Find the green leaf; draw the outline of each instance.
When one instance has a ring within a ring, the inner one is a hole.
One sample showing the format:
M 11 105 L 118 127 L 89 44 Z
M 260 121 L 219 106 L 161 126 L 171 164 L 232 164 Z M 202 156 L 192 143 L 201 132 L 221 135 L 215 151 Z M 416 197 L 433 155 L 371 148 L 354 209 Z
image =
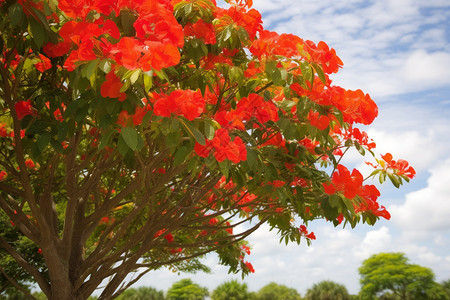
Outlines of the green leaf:
M 15 2 L 15 3 L 8 7 L 8 13 L 10 20 L 10 22 L 13 28 L 14 27 L 20 25 L 23 21 L 25 16 L 23 12 L 22 6 L 17 2 Z
M 63 148 L 61 143 L 58 141 L 54 139 L 50 139 L 52 140 L 50 142 L 54 150 L 59 153 L 62 154 L 64 153 L 64 148 Z
M 130 149 L 128 145 L 126 143 L 122 135 L 119 135 L 118 142 L 117 141 L 117 146 L 119 153 L 123 156 L 125 156 L 129 149 Z
M 111 130 L 107 133 L 103 135 L 100 141 L 99 146 L 98 146 L 100 150 L 107 146 L 109 143 L 111 139 L 111 138 L 116 131 L 114 129 L 112 130 Z
M 99 63 L 98 59 L 91 61 L 83 66 L 81 74 L 82 74 L 82 76 L 88 79 L 89 79 L 94 75 L 98 65 L 99 65 Z
M 130 77 L 130 80 L 131 84 L 134 84 L 138 79 L 141 72 L 139 69 L 137 70 L 136 70 L 133 72 L 132 73 Z
M 29 20 L 29 26 L 30 32 L 37 47 L 39 48 L 43 45 L 45 37 L 45 33 L 44 29 L 40 23 L 33 18 L 35 17 L 30 17 Z
M 36 143 L 38 148 L 40 152 L 43 152 L 47 146 L 50 142 L 51 138 L 51 136 L 49 132 L 42 132 L 37 138 Z
M 98 66 L 105 74 L 109 73 L 111 70 L 111 62 L 109 60 L 105 59 L 104 59 L 102 60 L 101 60 Z
M 206 143 L 205 137 L 202 134 L 191 122 L 185 119 L 180 118 L 179 120 L 186 129 L 187 131 L 199 144 L 204 146 Z
M 163 80 L 166 80 L 168 82 L 170 81 L 167 75 L 164 71 L 165 70 L 154 70 L 154 71 L 159 78 Z
M 177 151 L 174 156 L 174 159 L 173 164 L 176 166 L 181 164 L 185 161 L 187 157 L 190 153 L 191 151 L 185 146 L 181 146 Z
M 322 68 L 319 64 L 315 63 L 313 63 L 313 66 L 315 70 L 319 77 L 319 78 L 323 84 L 326 84 L 326 78 Z
M 145 72 L 143 73 L 144 87 L 145 91 L 147 94 L 150 90 L 153 84 L 152 81 L 152 75 L 147 74 L 147 72 Z
M 257 154 L 252 150 L 254 149 L 248 148 L 247 151 L 247 160 L 246 160 L 250 168 L 253 169 L 257 166 Z
M 226 178 L 228 178 L 230 167 L 230 163 L 227 159 L 221 162 L 218 162 L 219 166 L 219 168 L 221 172 L 225 177 Z
M 204 123 L 205 128 L 204 129 L 205 136 L 208 140 L 212 140 L 214 138 L 215 130 L 212 120 L 205 120 Z
M 393 185 L 397 188 L 399 188 L 402 183 L 401 184 L 401 179 L 395 175 L 393 174 L 387 173 L 388 176 Z
M 68 124 L 65 121 L 61 123 L 60 124 L 58 127 L 57 139 L 59 142 L 63 142 L 66 138 L 69 128 Z
M 122 128 L 121 135 L 127 146 L 133 151 L 134 151 L 137 149 L 138 143 L 138 135 L 137 131 L 133 128 L 129 127 Z

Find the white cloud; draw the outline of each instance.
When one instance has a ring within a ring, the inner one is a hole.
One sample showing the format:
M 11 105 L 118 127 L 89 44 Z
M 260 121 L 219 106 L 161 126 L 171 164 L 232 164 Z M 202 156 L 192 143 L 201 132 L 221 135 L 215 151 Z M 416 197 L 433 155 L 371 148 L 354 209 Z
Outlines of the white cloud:
M 408 231 L 441 230 L 450 229 L 450 177 L 450 159 L 442 162 L 434 168 L 430 170 L 431 175 L 427 182 L 427 186 L 424 188 L 406 195 L 406 201 L 400 205 L 393 205 L 389 207 L 392 217 L 392 221 L 399 225 L 403 230 Z
M 365 237 L 362 242 L 353 248 L 353 252 L 355 257 L 361 260 L 367 259 L 371 255 L 381 252 L 393 251 L 391 249 L 392 236 L 389 231 L 389 227 L 384 226 L 379 229 L 367 232 Z
M 450 53 L 446 52 L 442 52 L 428 53 L 423 50 L 418 50 L 410 54 L 405 63 L 402 72 L 404 74 L 404 78 L 411 84 L 415 84 L 431 88 L 442 85 L 450 84 Z

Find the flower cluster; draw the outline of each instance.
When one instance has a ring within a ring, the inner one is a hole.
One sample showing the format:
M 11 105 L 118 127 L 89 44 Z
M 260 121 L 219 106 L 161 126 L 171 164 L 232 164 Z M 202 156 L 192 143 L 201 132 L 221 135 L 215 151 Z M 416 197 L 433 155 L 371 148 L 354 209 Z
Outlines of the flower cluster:
M 210 154 L 212 152 L 217 161 L 221 162 L 227 159 L 234 163 L 238 163 L 247 159 L 247 150 L 245 145 L 240 137 L 236 137 L 232 141 L 227 129 L 223 128 L 216 130 L 214 138 L 211 140 L 206 140 L 206 144 L 203 146 L 197 142 L 195 145 L 195 152 L 201 157 L 208 157 Z

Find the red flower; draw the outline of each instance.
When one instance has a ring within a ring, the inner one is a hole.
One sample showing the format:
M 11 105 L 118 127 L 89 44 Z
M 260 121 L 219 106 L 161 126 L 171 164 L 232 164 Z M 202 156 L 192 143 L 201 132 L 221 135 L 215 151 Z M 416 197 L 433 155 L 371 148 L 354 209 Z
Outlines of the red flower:
M 102 85 L 101 88 L 101 93 L 102 97 L 116 98 L 120 101 L 124 101 L 126 98 L 126 94 L 120 91 L 123 85 L 119 78 L 115 75 L 114 71 L 111 71 L 105 76 L 106 80 Z
M 246 121 L 250 120 L 254 116 L 261 123 L 265 123 L 269 121 L 278 121 L 278 115 L 276 106 L 270 101 L 265 101 L 263 97 L 258 94 L 252 93 L 248 97 L 244 97 L 240 99 L 237 105 L 236 110 L 241 118 Z
M 186 36 L 190 35 L 196 37 L 194 38 L 200 39 L 206 44 L 216 44 L 216 40 L 215 31 L 213 26 L 211 23 L 207 23 L 202 20 L 204 19 L 200 19 L 194 24 L 188 23 L 184 28 L 184 32 Z
M 337 165 L 337 172 L 334 173 L 332 179 L 333 184 L 336 190 L 343 192 L 345 197 L 351 199 L 355 197 L 362 187 L 363 179 L 362 174 L 358 170 L 354 169 L 351 174 L 347 168 L 342 165 Z M 324 189 L 325 187 L 331 193 L 331 188 L 324 185 Z
M 0 181 L 4 180 L 7 176 L 8 175 L 6 171 L 2 170 L 1 172 L 0 170 Z
M 314 232 L 312 232 L 306 235 L 306 237 L 310 239 L 315 240 L 316 238 L 314 234 Z
M 20 101 L 15 104 L 15 108 L 17 116 L 19 120 L 23 119 L 25 116 L 30 115 L 36 115 L 37 113 L 31 104 L 31 100 L 29 99 L 26 101 Z
M 241 246 L 242 250 L 244 250 L 244 252 L 246 252 L 249 256 L 251 253 L 250 248 L 248 246 L 244 245 Z
M 35 167 L 35 163 L 32 161 L 33 160 L 29 158 L 25 160 L 25 164 L 29 169 L 30 167 L 30 169 Z
M 42 61 L 35 64 L 36 69 L 42 73 L 47 70 L 51 68 L 52 66 L 50 59 L 49 59 L 45 56 L 41 54 L 39 54 L 39 57 L 41 60 Z
M 0 137 L 4 137 L 4 138 L 8 136 L 8 132 L 6 128 L 5 129 L 6 124 L 4 123 L 0 123 Z
M 404 175 L 411 179 L 415 176 L 416 173 L 413 167 L 409 166 L 409 164 L 406 160 L 400 159 L 396 161 L 393 158 L 392 154 L 388 153 L 384 155 L 382 155 L 383 160 L 388 164 L 383 168 L 393 170 L 394 173 L 398 175 Z
M 330 120 L 327 116 L 323 115 L 319 115 L 319 113 L 317 112 L 310 111 L 310 112 L 307 117 L 311 124 L 312 125 L 316 127 L 320 130 L 324 130 L 329 127 Z
M 235 163 L 246 160 L 247 154 L 246 147 L 241 138 L 237 137 L 232 141 L 229 135 L 228 130 L 221 128 L 216 131 L 214 137 L 212 141 L 207 140 L 205 146 L 203 146 L 197 143 L 196 144 L 194 149 L 197 154 L 202 157 L 208 157 L 211 152 L 212 151 L 217 161 L 221 162 L 227 159 Z
M 174 238 L 172 234 L 170 233 L 169 233 L 163 237 L 170 243 L 174 241 Z
M 191 121 L 198 117 L 203 113 L 205 105 L 205 101 L 202 96 L 200 91 L 184 90 L 175 90 L 169 95 L 164 95 L 155 102 L 154 107 L 154 113 L 159 116 L 170 117 L 172 114 L 184 116 L 186 118 Z
M 255 271 L 251 263 L 249 262 L 245 262 L 245 265 L 248 270 L 253 273 L 255 272 Z

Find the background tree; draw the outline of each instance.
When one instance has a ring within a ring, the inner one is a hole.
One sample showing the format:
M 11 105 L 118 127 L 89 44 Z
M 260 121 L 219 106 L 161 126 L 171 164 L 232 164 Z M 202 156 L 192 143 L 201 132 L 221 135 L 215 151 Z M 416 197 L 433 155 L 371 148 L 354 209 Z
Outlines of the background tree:
M 247 284 L 243 283 L 240 283 L 236 280 L 232 280 L 223 283 L 220 285 L 212 292 L 211 297 L 212 300 L 248 300 L 252 299 L 252 294 L 248 290 Z
M 390 291 L 389 299 L 448 299 L 443 287 L 434 281 L 434 274 L 431 269 L 421 266 L 409 263 L 407 258 L 404 253 L 380 253 L 372 256 L 364 261 L 359 269 L 361 288 L 360 294 L 363 299 L 373 299 L 377 296 L 382 296 Z M 391 298 L 393 293 L 396 298 Z
M 163 290 L 162 292 L 152 287 L 140 287 L 138 288 L 130 288 L 124 291 L 120 296 L 115 299 L 119 300 L 163 300 L 165 299 Z
M 256 295 L 256 299 L 261 300 L 300 300 L 302 299 L 298 291 L 293 288 L 290 288 L 284 285 L 282 285 L 272 282 L 263 287 L 258 291 Z
M 201 300 L 206 298 L 209 294 L 207 288 L 202 287 L 195 283 L 193 283 L 191 279 L 183 279 L 176 282 L 168 289 L 166 298 L 169 300 Z
M 26 299 L 31 293 L 31 286 L 33 282 L 33 277 L 18 265 L 18 264 L 4 249 L 0 248 L 0 298 L 15 299 Z M 0 210 L 0 232 L 5 239 L 14 244 L 16 248 L 28 261 L 32 261 L 42 269 L 44 267 L 39 248 L 20 232 L 16 227 L 12 225 L 11 221 L 4 212 Z M 12 284 L 13 281 L 16 284 Z
M 447 294 L 448 294 L 448 295 L 450 299 L 450 279 L 446 280 L 441 283 L 441 285 L 444 289 Z
M 361 90 L 349 90 L 333 85 L 328 76 L 338 71 L 343 62 L 324 41 L 316 44 L 293 35 L 264 31 L 259 12 L 251 8 L 251 0 L 229 0 L 226 8 L 217 7 L 214 0 L 96 0 L 88 1 L 0 0 L 0 208 L 10 221 L 14 236 L 0 232 L 1 259 L 18 263 L 4 270 L 10 285 L 19 286 L 32 277 L 49 299 L 87 299 L 102 282 L 106 282 L 99 299 L 109 299 L 117 296 L 149 271 L 166 266 L 175 271 L 206 270 L 199 260 L 204 254 L 214 251 L 231 272 L 247 274 L 255 271 L 244 255 L 251 253 L 243 240 L 264 223 L 277 230 L 284 242 L 311 242 L 316 236 L 305 227 L 311 220 L 326 219 L 335 226 L 343 222 L 353 226 L 360 222 L 373 224 L 381 217 L 389 219 L 391 215 L 377 201 L 380 194 L 374 185 L 365 184 L 362 174 L 341 164 L 342 155 L 353 147 L 363 154 L 373 154 L 375 143 L 357 126 L 370 124 L 378 114 L 376 103 Z M 414 170 L 404 160 L 393 160 L 391 154 L 380 157 L 373 173 L 382 182 L 388 177 L 396 187 L 414 176 Z M 137 272 L 133 280 L 124 282 L 130 272 Z M 25 253 L 21 247 L 22 241 L 30 244 Z M 238 232 L 236 228 L 249 228 Z
M 332 281 L 326 280 L 313 285 L 312 288 L 308 289 L 306 293 L 305 298 L 307 300 L 349 300 L 351 299 L 350 295 L 347 290 L 347 288 L 343 285 Z

